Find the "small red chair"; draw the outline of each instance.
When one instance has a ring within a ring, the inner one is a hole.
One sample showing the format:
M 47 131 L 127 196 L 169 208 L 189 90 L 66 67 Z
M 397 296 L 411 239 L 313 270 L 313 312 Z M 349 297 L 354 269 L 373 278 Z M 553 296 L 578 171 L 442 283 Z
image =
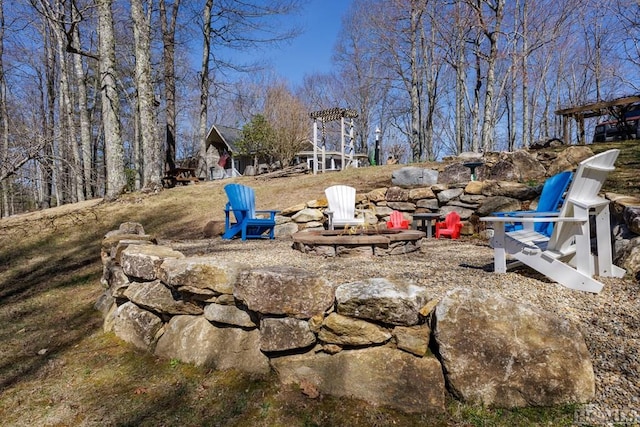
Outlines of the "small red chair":
M 402 213 L 398 211 L 392 211 L 390 215 L 390 219 L 387 223 L 387 229 L 409 229 L 409 220 L 405 219 Z
M 456 211 L 452 211 L 446 216 L 444 221 L 440 222 L 436 222 L 435 226 L 436 238 L 440 239 L 440 236 L 447 236 L 453 239 L 457 239 L 460 237 L 460 233 L 462 226 L 459 215 Z

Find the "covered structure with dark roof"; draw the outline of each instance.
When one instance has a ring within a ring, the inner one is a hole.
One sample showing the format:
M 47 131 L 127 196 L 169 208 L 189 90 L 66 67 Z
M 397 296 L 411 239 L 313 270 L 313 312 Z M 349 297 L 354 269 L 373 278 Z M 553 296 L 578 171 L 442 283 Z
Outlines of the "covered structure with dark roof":
M 583 144 L 586 143 L 584 119 L 588 118 L 599 117 L 605 115 L 611 115 L 615 117 L 624 117 L 626 112 L 637 106 L 640 102 L 640 95 L 634 95 L 632 96 L 627 96 L 607 101 L 600 101 L 562 109 L 556 110 L 554 114 L 561 116 L 563 133 L 563 140 L 565 144 L 570 144 L 569 118 L 573 118 L 577 123 L 578 131 L 578 142 Z

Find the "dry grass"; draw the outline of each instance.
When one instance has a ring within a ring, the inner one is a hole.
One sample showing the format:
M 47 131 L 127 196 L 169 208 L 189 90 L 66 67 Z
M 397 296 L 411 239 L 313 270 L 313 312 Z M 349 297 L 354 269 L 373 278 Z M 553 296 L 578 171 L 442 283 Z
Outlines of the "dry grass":
M 315 400 L 306 399 L 297 389 L 279 387 L 273 377 L 257 378 L 235 372 L 214 372 L 173 361 L 161 360 L 131 347 L 101 330 L 102 318 L 93 305 L 101 291 L 99 250 L 101 237 L 124 221 L 140 221 L 148 232 L 161 238 L 175 240 L 201 238 L 203 225 L 212 219 L 223 220 L 224 188 L 225 181 L 178 187 L 153 195 L 131 194 L 111 203 L 92 201 L 17 216 L 0 221 L 0 419 L 5 426 L 43 425 L 58 426 L 93 425 L 128 425 L 297 426 L 474 425 L 536 425 L 540 423 L 571 424 L 572 408 L 517 411 L 493 411 L 451 403 L 448 414 L 438 419 L 407 415 L 383 408 L 374 408 L 354 400 L 325 397 Z M 337 183 L 351 184 L 361 192 L 390 185 L 391 170 L 401 166 L 382 166 L 314 176 L 308 175 L 264 181 L 251 178 L 238 178 L 256 189 L 258 208 L 280 209 L 314 198 L 321 198 L 325 187 Z M 619 162 L 619 169 L 608 187 L 614 191 L 638 194 L 640 151 L 636 144 L 629 144 Z

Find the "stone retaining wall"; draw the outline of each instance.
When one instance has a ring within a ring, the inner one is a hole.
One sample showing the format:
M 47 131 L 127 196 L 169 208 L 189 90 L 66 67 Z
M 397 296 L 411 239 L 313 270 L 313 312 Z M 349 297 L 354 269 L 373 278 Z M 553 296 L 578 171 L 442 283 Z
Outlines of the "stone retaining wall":
M 104 329 L 132 344 L 162 357 L 219 369 L 236 369 L 260 375 L 274 370 L 282 383 L 297 383 L 309 397 L 322 393 L 357 398 L 409 412 L 434 413 L 444 412 L 446 391 L 465 402 L 504 407 L 588 402 L 595 394 L 595 381 L 589 354 L 579 330 L 552 314 L 483 292 L 455 289 L 438 302 L 432 299 L 426 289 L 409 283 L 379 277 L 352 283 L 331 283 L 304 270 L 289 268 L 259 268 L 217 261 L 215 256 L 189 257 L 171 248 L 157 245 L 140 224 L 126 223 L 103 238 L 101 254 L 104 267 L 102 283 L 106 289 L 95 306 L 105 315 Z M 531 363 L 512 363 L 524 359 Z M 504 324 L 513 325 L 505 331 Z

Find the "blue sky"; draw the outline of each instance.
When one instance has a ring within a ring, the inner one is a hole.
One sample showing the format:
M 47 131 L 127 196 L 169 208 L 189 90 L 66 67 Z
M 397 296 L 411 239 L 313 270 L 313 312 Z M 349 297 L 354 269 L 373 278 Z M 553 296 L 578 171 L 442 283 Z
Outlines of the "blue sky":
M 279 49 L 274 49 L 269 53 L 268 58 L 273 64 L 277 74 L 287 79 L 291 85 L 297 86 L 301 84 L 305 74 L 310 74 L 318 72 L 322 73 L 331 71 L 331 58 L 341 24 L 342 17 L 350 6 L 352 0 L 310 0 L 305 6 L 300 15 L 296 17 L 298 26 L 302 27 L 303 33 L 288 44 Z

